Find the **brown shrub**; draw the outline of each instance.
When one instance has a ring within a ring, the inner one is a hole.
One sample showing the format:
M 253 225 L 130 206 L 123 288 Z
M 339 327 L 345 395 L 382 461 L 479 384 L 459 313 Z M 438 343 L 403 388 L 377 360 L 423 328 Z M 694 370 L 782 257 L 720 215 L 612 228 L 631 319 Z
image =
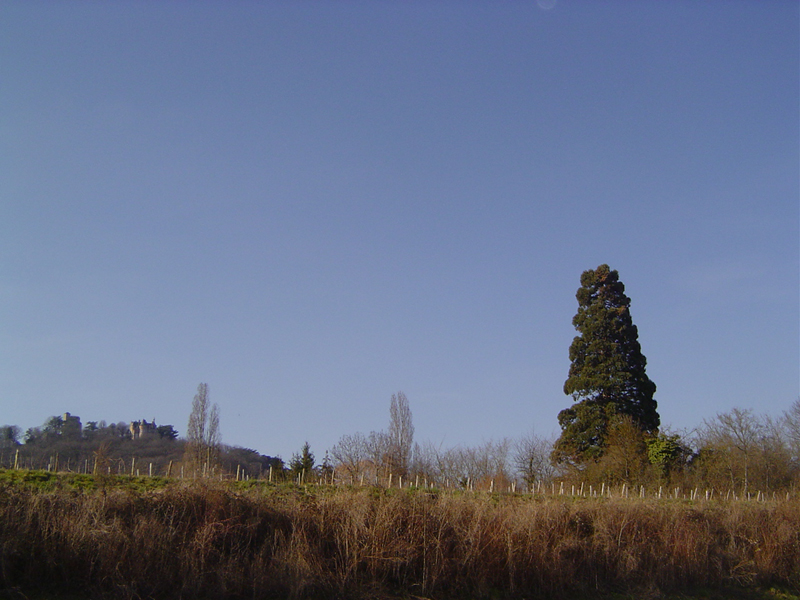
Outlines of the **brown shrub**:
M 41 587 L 47 581 L 64 591 L 123 598 L 162 598 L 375 597 L 401 593 L 437 597 L 564 597 L 607 590 L 679 591 L 701 586 L 800 583 L 800 505 L 796 502 L 770 503 L 689 503 L 678 501 L 536 499 L 518 496 L 320 488 L 307 493 L 298 488 L 265 488 L 243 491 L 206 483 L 135 493 L 119 489 L 89 493 L 65 491 L 43 492 L 11 487 L 0 489 L 0 589 Z

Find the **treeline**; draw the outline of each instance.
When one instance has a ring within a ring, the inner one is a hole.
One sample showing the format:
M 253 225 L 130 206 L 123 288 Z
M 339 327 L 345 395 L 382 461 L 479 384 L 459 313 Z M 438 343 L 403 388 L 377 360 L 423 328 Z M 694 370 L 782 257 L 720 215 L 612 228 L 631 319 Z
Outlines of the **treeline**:
M 624 415 L 612 420 L 603 453 L 595 459 L 578 462 L 564 461 L 556 450 L 555 441 L 532 433 L 516 440 L 507 438 L 473 447 L 438 448 L 430 443 L 412 444 L 410 434 L 400 438 L 394 431 L 412 431 L 409 412 L 405 423 L 392 423 L 388 432 L 345 434 L 331 450 L 337 480 L 353 483 L 421 482 L 443 488 L 539 491 L 563 484 L 583 489 L 617 487 L 658 489 L 711 490 L 734 497 L 792 491 L 800 487 L 800 403 L 799 399 L 780 417 L 776 418 L 737 408 L 706 421 L 693 431 L 680 433 L 661 430 L 649 435 Z
M 414 443 L 412 416 L 406 396 L 401 392 L 392 397 L 388 430 L 343 435 L 318 464 L 308 441 L 288 462 L 250 449 L 222 444 L 215 445 L 213 465 L 198 464 L 172 425 L 158 427 L 150 434 L 133 439 L 128 423 L 89 423 L 81 429 L 69 428 L 62 417 L 54 417 L 20 437 L 19 427 L 0 427 L 0 468 L 18 468 L 85 473 L 102 473 L 182 477 L 211 476 L 222 478 L 288 480 L 388 487 L 408 486 L 526 492 L 547 491 L 564 484 L 569 489 L 601 489 L 626 485 L 628 489 L 645 487 L 650 495 L 659 489 L 708 490 L 733 497 L 791 492 L 800 488 L 800 399 L 778 418 L 736 408 L 705 422 L 691 432 L 644 432 L 624 416 L 613 421 L 602 456 L 582 463 L 559 462 L 554 440 L 531 433 L 516 439 L 491 440 L 476 446 L 438 447 L 428 442 Z

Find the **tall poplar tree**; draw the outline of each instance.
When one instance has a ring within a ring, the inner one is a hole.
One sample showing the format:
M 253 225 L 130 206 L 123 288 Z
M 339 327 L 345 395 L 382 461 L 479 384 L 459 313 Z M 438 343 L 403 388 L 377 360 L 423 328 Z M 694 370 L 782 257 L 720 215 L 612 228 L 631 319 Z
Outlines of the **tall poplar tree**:
M 604 264 L 593 270 L 586 270 L 581 277 L 581 287 L 577 290 L 578 311 L 573 320 L 573 325 L 579 333 L 572 342 L 569 353 L 571 363 L 564 390 L 576 402 L 569 408 L 561 411 L 558 416 L 562 432 L 555 446 L 555 458 L 579 463 L 601 456 L 606 445 L 609 427 L 615 418 L 628 414 L 636 426 L 647 432 L 654 432 L 661 425 L 656 402 L 653 398 L 657 387 L 645 373 L 646 361 L 638 340 L 638 331 L 630 316 L 630 300 L 625 294 L 625 287 L 619 279 L 618 272 Z
M 388 433 L 389 452 L 387 456 L 390 472 L 398 476 L 406 476 L 409 468 L 414 431 L 412 416 L 407 398 L 403 392 L 399 391 L 396 395 L 392 394 L 390 408 L 390 423 Z
M 209 398 L 208 385 L 204 383 L 200 383 L 194 398 L 187 428 L 186 460 L 195 468 L 201 471 L 205 465 L 205 472 L 209 475 L 218 457 L 220 440 L 219 415 L 219 409 L 216 403 L 212 405 Z

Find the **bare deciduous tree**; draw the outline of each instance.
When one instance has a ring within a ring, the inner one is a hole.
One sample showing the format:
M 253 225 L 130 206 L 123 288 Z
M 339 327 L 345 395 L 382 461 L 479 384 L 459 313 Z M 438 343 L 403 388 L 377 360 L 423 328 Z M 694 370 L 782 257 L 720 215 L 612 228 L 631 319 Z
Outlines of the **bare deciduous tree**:
M 791 484 L 792 477 L 796 470 L 796 464 L 793 456 L 791 436 L 785 423 L 765 415 L 763 419 L 762 435 L 759 441 L 757 459 L 757 471 L 754 475 L 757 485 L 764 490 L 787 487 Z
M 788 444 L 792 452 L 792 457 L 796 465 L 800 467 L 800 397 L 792 405 L 789 410 L 784 413 L 783 422 L 786 433 Z
M 403 392 L 392 395 L 390 406 L 390 423 L 388 433 L 388 465 L 390 472 L 396 476 L 407 476 L 411 457 L 414 429 L 412 421 L 412 416 L 407 398 Z
M 423 456 L 418 462 L 427 466 L 432 472 L 429 478 L 439 485 L 446 487 L 452 485 L 463 487 L 481 486 L 489 488 L 494 481 L 498 486 L 511 482 L 508 458 L 511 447 L 511 441 L 505 438 L 497 442 L 489 441 L 477 447 L 458 447 L 441 450 L 429 444 L 422 450 Z
M 543 438 L 532 431 L 524 436 L 515 444 L 513 460 L 517 473 L 521 476 L 529 491 L 533 491 L 537 482 L 548 483 L 556 474 L 556 468 L 553 464 L 551 458 L 554 442 Z
M 347 434 L 342 436 L 337 444 L 331 449 L 331 453 L 340 476 L 349 479 L 351 483 L 356 483 L 366 471 L 369 451 L 367 438 L 362 433 L 358 432 L 351 435 Z
M 205 472 L 209 474 L 218 457 L 221 439 L 219 423 L 219 409 L 217 404 L 210 404 L 207 383 L 201 383 L 194 398 L 187 428 L 187 459 L 196 468 L 201 469 L 205 465 Z
M 741 481 L 743 494 L 747 494 L 749 490 L 751 465 L 760 439 L 763 435 L 764 426 L 760 419 L 754 416 L 751 410 L 735 408 L 727 413 L 721 413 L 713 420 L 704 422 L 704 426 L 700 432 L 701 446 L 701 455 L 704 449 L 707 455 L 716 456 L 721 465 L 725 465 L 731 486 L 736 487 L 737 482 Z
M 389 455 L 390 447 L 388 435 L 382 431 L 372 431 L 366 438 L 367 459 L 374 465 L 375 474 L 381 477 L 388 477 L 390 472 L 389 468 L 390 466 Z
M 331 451 L 337 467 L 353 480 L 367 474 L 383 479 L 405 477 L 410 473 L 414 428 L 407 398 L 403 392 L 399 392 L 391 397 L 389 431 L 372 431 L 367 437 L 360 433 L 343 436 Z

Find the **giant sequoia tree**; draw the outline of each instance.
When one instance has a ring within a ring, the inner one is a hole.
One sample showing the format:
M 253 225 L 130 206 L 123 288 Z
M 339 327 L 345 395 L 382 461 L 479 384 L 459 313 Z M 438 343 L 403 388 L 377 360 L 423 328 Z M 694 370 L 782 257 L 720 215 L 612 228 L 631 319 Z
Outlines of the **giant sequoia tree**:
M 657 388 L 645 373 L 646 361 L 638 341 L 638 331 L 630 316 L 630 301 L 616 271 L 610 269 L 608 265 L 601 265 L 595 270 L 585 271 L 581 277 L 581 286 L 576 293 L 579 309 L 572 322 L 579 334 L 574 338 L 569 353 L 571 364 L 563 392 L 572 396 L 575 402 L 573 406 L 560 412 L 558 418 L 562 433 L 556 443 L 555 454 L 558 459 L 581 463 L 602 456 L 606 443 L 610 424 L 617 418 L 627 415 L 643 431 L 654 432 L 660 424 L 656 401 L 652 398 Z

